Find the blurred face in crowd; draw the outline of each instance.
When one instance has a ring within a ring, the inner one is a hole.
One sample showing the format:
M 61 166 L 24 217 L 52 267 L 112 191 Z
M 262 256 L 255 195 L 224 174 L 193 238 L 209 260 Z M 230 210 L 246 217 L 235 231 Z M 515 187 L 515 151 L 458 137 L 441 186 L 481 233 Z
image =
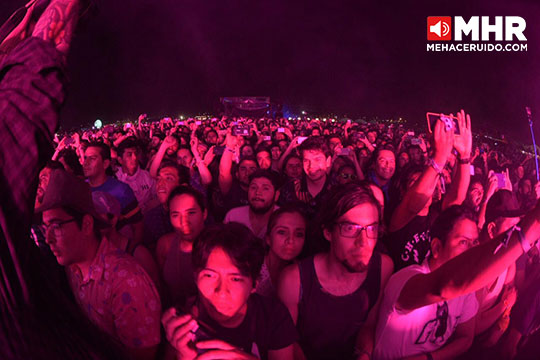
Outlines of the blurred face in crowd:
M 247 301 L 252 292 L 254 292 L 253 283 L 253 279 L 249 276 L 243 275 L 229 255 L 220 247 L 215 247 L 209 255 L 206 265 L 197 275 L 197 285 L 202 303 L 210 316 L 215 320 L 221 323 L 226 323 L 235 322 L 243 317 L 247 310 Z
M 51 171 L 52 170 L 46 167 L 40 171 L 39 176 L 39 180 L 36 197 L 36 202 L 35 207 L 37 207 L 43 202 L 43 198 L 49 182 Z
M 330 157 L 327 158 L 323 152 L 319 150 L 305 150 L 302 152 L 303 162 L 303 169 L 306 174 L 308 179 L 312 181 L 318 181 L 324 178 L 330 165 Z
M 169 211 L 171 224 L 177 233 L 185 240 L 192 242 L 200 233 L 203 229 L 207 213 L 201 209 L 195 198 L 189 194 L 184 194 L 173 197 L 170 202 L 170 207 Z
M 260 168 L 266 170 L 270 168 L 272 163 L 271 154 L 267 151 L 259 151 L 256 156 L 257 162 Z
M 377 138 L 377 132 L 375 131 L 371 131 L 367 133 L 367 138 L 370 143 L 375 143 L 375 142 Z
M 267 212 L 272 210 L 279 194 L 274 187 L 271 181 L 264 177 L 259 177 L 261 178 L 256 178 L 251 181 L 248 190 L 248 200 L 250 208 L 253 212 L 259 214 L 263 214 Z
M 249 185 L 249 178 L 257 169 L 257 163 L 256 163 L 252 160 L 245 160 L 241 161 L 238 167 L 237 176 L 240 183 L 245 185 Z
M 213 131 L 209 131 L 206 135 L 206 143 L 211 145 L 215 145 L 217 143 L 218 139 L 218 134 Z
M 338 218 L 332 229 L 324 229 L 324 236 L 331 244 L 331 253 L 336 260 L 342 264 L 346 270 L 352 273 L 366 272 L 367 268 L 377 241 L 378 231 L 378 219 L 379 215 L 377 207 L 373 203 L 365 202 L 354 207 Z M 357 225 L 364 227 L 361 231 Z
M 532 184 L 530 180 L 526 179 L 520 183 L 518 190 L 521 195 L 529 195 L 532 191 Z
M 272 160 L 276 160 L 275 161 L 279 160 L 279 159 L 281 155 L 281 150 L 279 146 L 272 146 L 271 149 L 271 154 Z
M 85 152 L 85 158 L 83 166 L 84 175 L 88 178 L 92 178 L 104 175 L 107 167 L 109 166 L 110 162 L 109 160 L 103 160 L 101 155 L 100 148 L 96 147 L 88 147 Z
M 243 146 L 241 152 L 241 156 L 244 157 L 250 157 L 254 155 L 254 151 L 252 147 L 248 145 L 249 146 Z
M 187 166 L 185 167 L 191 168 L 192 167 L 193 157 L 190 150 L 182 148 L 178 150 L 177 155 L 177 163 L 180 165 Z
M 470 187 L 468 192 L 467 193 L 466 202 L 472 206 L 473 208 L 477 208 L 480 204 L 484 195 L 484 189 L 481 183 L 477 182 L 474 182 Z
M 437 243 L 432 243 L 432 249 L 433 255 L 441 264 L 446 262 L 459 255 L 478 244 L 478 229 L 476 223 L 468 219 L 463 219 L 457 220 L 452 229 L 448 234 L 444 244 L 438 239 Z
M 157 136 L 153 136 L 151 142 L 150 146 L 151 148 L 155 148 L 159 147 L 159 145 L 161 141 L 161 139 Z
M 137 171 L 139 167 L 139 163 L 140 153 L 138 148 L 128 148 L 124 150 L 121 159 L 121 163 L 123 172 L 129 175 L 133 175 Z
M 422 162 L 423 154 L 421 149 L 417 147 L 411 147 L 409 150 L 410 161 L 411 161 L 416 164 L 421 164 Z
M 266 239 L 272 253 L 273 253 L 279 258 L 286 261 L 292 261 L 298 256 L 302 250 L 305 241 L 306 225 L 304 218 L 296 212 L 295 212 L 281 214 Z
M 489 238 L 492 239 L 505 232 L 514 226 L 518 224 L 521 218 L 517 217 L 506 218 L 502 217 L 486 225 L 487 226 Z
M 345 185 L 354 181 L 357 180 L 357 177 L 354 169 L 348 166 L 341 168 L 338 174 L 337 180 L 339 185 Z
M 342 145 L 340 138 L 332 137 L 329 141 L 329 146 L 332 152 L 333 152 L 337 145 Z
M 393 152 L 389 150 L 381 150 L 379 153 L 375 163 L 375 172 L 377 176 L 381 179 L 386 180 L 390 180 L 395 172 L 395 156 Z
M 404 152 L 401 152 L 398 158 L 398 167 L 401 169 L 405 167 L 409 162 L 409 157 L 408 153 Z
M 524 170 L 523 166 L 518 166 L 516 169 L 516 174 L 519 180 L 520 179 L 524 177 Z
M 293 157 L 287 161 L 287 162 L 285 166 L 285 172 L 286 176 L 292 179 L 300 179 L 302 175 L 302 162 L 299 158 Z
M 45 239 L 55 257 L 60 265 L 67 266 L 80 263 L 86 261 L 89 256 L 87 252 L 86 243 L 83 239 L 87 238 L 88 232 L 81 229 L 73 217 L 66 212 L 61 208 L 55 208 L 43 212 L 43 223 L 47 228 L 45 235 Z M 83 219 L 83 227 L 87 229 L 90 225 L 90 231 L 92 231 L 93 222 L 88 223 L 88 218 Z M 86 216 L 91 218 L 88 214 Z
M 161 204 L 166 204 L 169 196 L 172 190 L 176 187 L 180 185 L 180 180 L 179 175 L 177 169 L 170 167 L 165 167 L 160 169 L 158 175 L 156 185 L 156 190 L 157 196 Z
M 314 136 L 319 136 L 321 135 L 320 130 L 319 128 L 314 128 L 313 130 L 312 128 L 312 132 L 311 135 Z
M 174 143 L 166 150 L 166 154 L 171 157 L 175 155 L 179 147 L 179 143 L 177 138 L 174 138 Z
M 282 141 L 278 141 L 278 144 L 282 152 L 285 152 L 288 146 L 288 142 L 285 140 L 280 140 Z

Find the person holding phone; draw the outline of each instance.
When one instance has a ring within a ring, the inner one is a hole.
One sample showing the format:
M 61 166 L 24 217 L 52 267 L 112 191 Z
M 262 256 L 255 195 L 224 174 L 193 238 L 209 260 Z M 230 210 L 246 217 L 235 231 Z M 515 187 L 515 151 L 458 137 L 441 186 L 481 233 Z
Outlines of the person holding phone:
M 255 291 L 257 281 L 264 259 L 264 248 L 261 240 L 254 237 L 250 230 L 241 224 L 231 223 L 223 225 L 215 225 L 204 230 L 193 244 L 193 264 L 198 294 L 187 307 L 182 309 L 170 308 L 163 315 L 162 322 L 169 344 L 173 347 L 177 360 L 206 359 L 293 360 L 293 345 L 297 340 L 297 333 L 290 315 L 285 306 L 276 299 L 259 295 Z

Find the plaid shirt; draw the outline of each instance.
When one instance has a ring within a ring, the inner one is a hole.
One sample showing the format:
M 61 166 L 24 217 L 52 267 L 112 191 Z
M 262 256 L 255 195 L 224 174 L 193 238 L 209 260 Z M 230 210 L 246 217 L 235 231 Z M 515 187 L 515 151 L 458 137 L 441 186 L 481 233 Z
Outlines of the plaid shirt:
M 35 257 L 38 250 L 29 237 L 39 171 L 50 157 L 52 153 L 52 137 L 57 126 L 59 110 L 65 98 L 64 87 L 63 57 L 52 44 L 36 38 L 29 38 L 18 45 L 0 64 L 0 190 L 0 268 L 0 328 L 4 329 L 10 337 L 0 329 L 0 345 L 4 358 L 18 357 L 31 350 L 29 345 L 36 329 L 19 319 L 30 316 L 37 303 L 47 303 L 48 299 L 41 302 L 44 296 L 41 277 Z

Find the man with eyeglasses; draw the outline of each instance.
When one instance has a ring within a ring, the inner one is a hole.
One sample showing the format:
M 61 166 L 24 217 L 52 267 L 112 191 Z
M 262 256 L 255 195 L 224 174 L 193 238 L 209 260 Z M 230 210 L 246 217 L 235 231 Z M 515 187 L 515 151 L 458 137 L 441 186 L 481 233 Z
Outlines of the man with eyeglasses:
M 374 341 L 376 319 L 382 291 L 393 270 L 393 264 L 388 256 L 373 251 L 377 242 L 381 213 L 379 204 L 368 186 L 349 184 L 333 191 L 317 221 L 320 225 L 325 239 L 330 242 L 330 250 L 308 258 L 283 270 L 278 286 L 278 295 L 289 310 L 299 332 L 301 350 L 307 359 L 370 359 Z
M 99 231 L 108 225 L 101 219 L 94 207 L 90 188 L 88 184 L 63 170 L 52 170 L 50 176 L 49 183 L 43 197 L 43 202 L 35 213 L 42 213 L 46 240 L 59 264 L 66 267 L 67 278 L 76 301 L 83 312 L 101 330 L 123 345 L 127 356 L 138 359 L 153 359 L 160 341 L 160 299 L 152 281 L 135 259 L 121 251 L 109 242 Z

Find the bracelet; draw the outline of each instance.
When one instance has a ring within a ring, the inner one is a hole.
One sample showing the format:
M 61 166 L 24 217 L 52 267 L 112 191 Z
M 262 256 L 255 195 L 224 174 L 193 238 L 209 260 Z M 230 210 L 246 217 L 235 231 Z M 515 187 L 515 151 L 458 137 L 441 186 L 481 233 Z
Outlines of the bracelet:
M 465 158 L 463 159 L 459 158 L 458 161 L 459 164 L 469 164 L 471 163 L 471 159 L 469 158 Z
M 433 158 L 428 158 L 427 162 L 429 166 L 430 166 L 438 173 L 436 174 L 442 175 L 442 170 L 440 166 L 435 162 Z
M 225 147 L 225 150 L 230 152 L 234 154 L 235 152 L 235 150 L 228 147 Z
M 433 360 L 433 357 L 431 353 L 429 352 L 425 353 L 425 354 L 427 358 L 427 360 Z

